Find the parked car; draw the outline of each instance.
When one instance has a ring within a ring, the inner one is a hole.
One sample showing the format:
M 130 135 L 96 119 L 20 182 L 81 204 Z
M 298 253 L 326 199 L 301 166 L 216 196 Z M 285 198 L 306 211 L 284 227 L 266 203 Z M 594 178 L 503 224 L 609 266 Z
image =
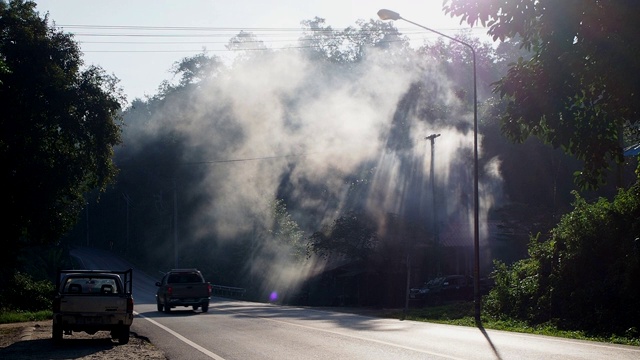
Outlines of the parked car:
M 422 286 L 414 288 L 411 288 L 409 294 L 409 298 L 413 300 L 424 300 L 427 296 L 431 289 L 435 287 L 437 283 L 441 281 L 444 278 L 436 278 L 426 282 Z
M 120 344 L 128 344 L 130 336 L 130 327 L 134 318 L 133 311 L 134 304 L 132 294 L 132 269 L 122 271 L 118 270 L 59 270 L 56 280 L 56 292 L 53 302 L 53 313 L 52 336 L 54 342 L 61 342 L 64 335 L 70 335 L 74 332 L 85 332 L 92 335 L 99 331 L 109 331 L 112 338 L 117 339 Z
M 472 300 L 474 291 L 473 278 L 469 276 L 461 275 L 448 275 L 430 280 L 422 286 L 418 288 L 414 288 L 410 289 L 409 298 L 415 300 L 419 300 L 426 304 L 433 305 L 448 301 L 461 300 Z

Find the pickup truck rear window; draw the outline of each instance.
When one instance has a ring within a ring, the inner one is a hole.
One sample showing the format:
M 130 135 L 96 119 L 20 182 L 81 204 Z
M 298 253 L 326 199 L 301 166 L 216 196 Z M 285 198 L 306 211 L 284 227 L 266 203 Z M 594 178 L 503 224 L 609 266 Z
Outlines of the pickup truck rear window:
M 198 274 L 194 273 L 181 273 L 179 274 L 170 274 L 168 278 L 168 283 L 200 283 L 204 281 L 202 279 Z
M 81 277 L 74 277 L 72 278 L 67 278 L 63 285 L 62 292 L 65 293 L 90 294 L 95 294 L 99 293 L 104 294 L 116 294 L 121 292 L 118 286 L 118 282 L 112 278 Z

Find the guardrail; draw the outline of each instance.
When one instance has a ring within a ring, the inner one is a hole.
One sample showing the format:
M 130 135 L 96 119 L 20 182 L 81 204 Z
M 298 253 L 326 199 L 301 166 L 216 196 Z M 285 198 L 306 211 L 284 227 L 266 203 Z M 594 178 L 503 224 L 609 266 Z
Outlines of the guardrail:
M 242 288 L 225 286 L 217 285 L 212 285 L 212 295 L 220 296 L 225 297 L 229 297 L 240 298 L 244 297 L 244 295 L 246 291 L 246 289 Z

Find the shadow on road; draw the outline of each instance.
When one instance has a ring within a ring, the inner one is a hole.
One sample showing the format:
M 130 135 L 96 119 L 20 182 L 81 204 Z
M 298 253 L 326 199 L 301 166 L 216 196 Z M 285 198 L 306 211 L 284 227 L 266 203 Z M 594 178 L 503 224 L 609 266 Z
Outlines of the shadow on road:
M 154 310 L 153 311 L 137 312 L 137 314 L 143 317 L 152 318 L 158 318 L 176 316 L 180 316 L 184 317 L 200 315 L 201 316 L 207 314 L 200 311 L 195 311 L 191 309 L 179 309 L 181 310 L 172 309 L 170 313 L 161 312 Z
M 493 352 L 498 360 L 502 360 L 502 358 L 499 353 L 498 350 L 493 343 L 490 338 L 489 335 L 483 326 L 481 322 L 478 326 L 478 328 L 484 336 L 491 348 Z
M 14 359 L 18 360 L 25 359 L 72 359 L 84 357 L 91 357 L 97 353 L 108 351 L 119 345 L 111 340 L 108 334 L 100 334 L 93 338 L 87 338 L 77 339 L 65 337 L 61 344 L 56 344 L 50 339 L 41 339 L 17 342 L 5 348 L 0 349 L 0 358 L 5 359 Z

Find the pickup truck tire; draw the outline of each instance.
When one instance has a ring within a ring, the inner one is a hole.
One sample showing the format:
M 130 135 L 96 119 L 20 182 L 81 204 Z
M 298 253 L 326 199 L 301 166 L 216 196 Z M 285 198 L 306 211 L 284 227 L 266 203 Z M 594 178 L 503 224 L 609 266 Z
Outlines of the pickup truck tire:
M 62 341 L 63 335 L 63 331 L 60 325 L 54 324 L 52 327 L 52 338 L 54 342 L 55 343 L 59 343 Z
M 162 312 L 163 310 L 163 306 L 160 302 L 158 298 L 157 303 L 157 310 L 158 312 Z
M 120 345 L 124 345 L 128 343 L 129 342 L 130 334 L 130 327 L 128 326 L 124 326 L 119 330 L 118 335 L 118 341 Z
M 168 301 L 165 297 L 164 310 L 164 312 L 168 314 L 171 312 L 171 308 L 169 304 L 168 305 Z
M 201 308 L 202 306 L 202 312 L 206 312 L 204 313 L 208 312 L 208 308 L 209 304 L 207 303 L 202 303 Z

